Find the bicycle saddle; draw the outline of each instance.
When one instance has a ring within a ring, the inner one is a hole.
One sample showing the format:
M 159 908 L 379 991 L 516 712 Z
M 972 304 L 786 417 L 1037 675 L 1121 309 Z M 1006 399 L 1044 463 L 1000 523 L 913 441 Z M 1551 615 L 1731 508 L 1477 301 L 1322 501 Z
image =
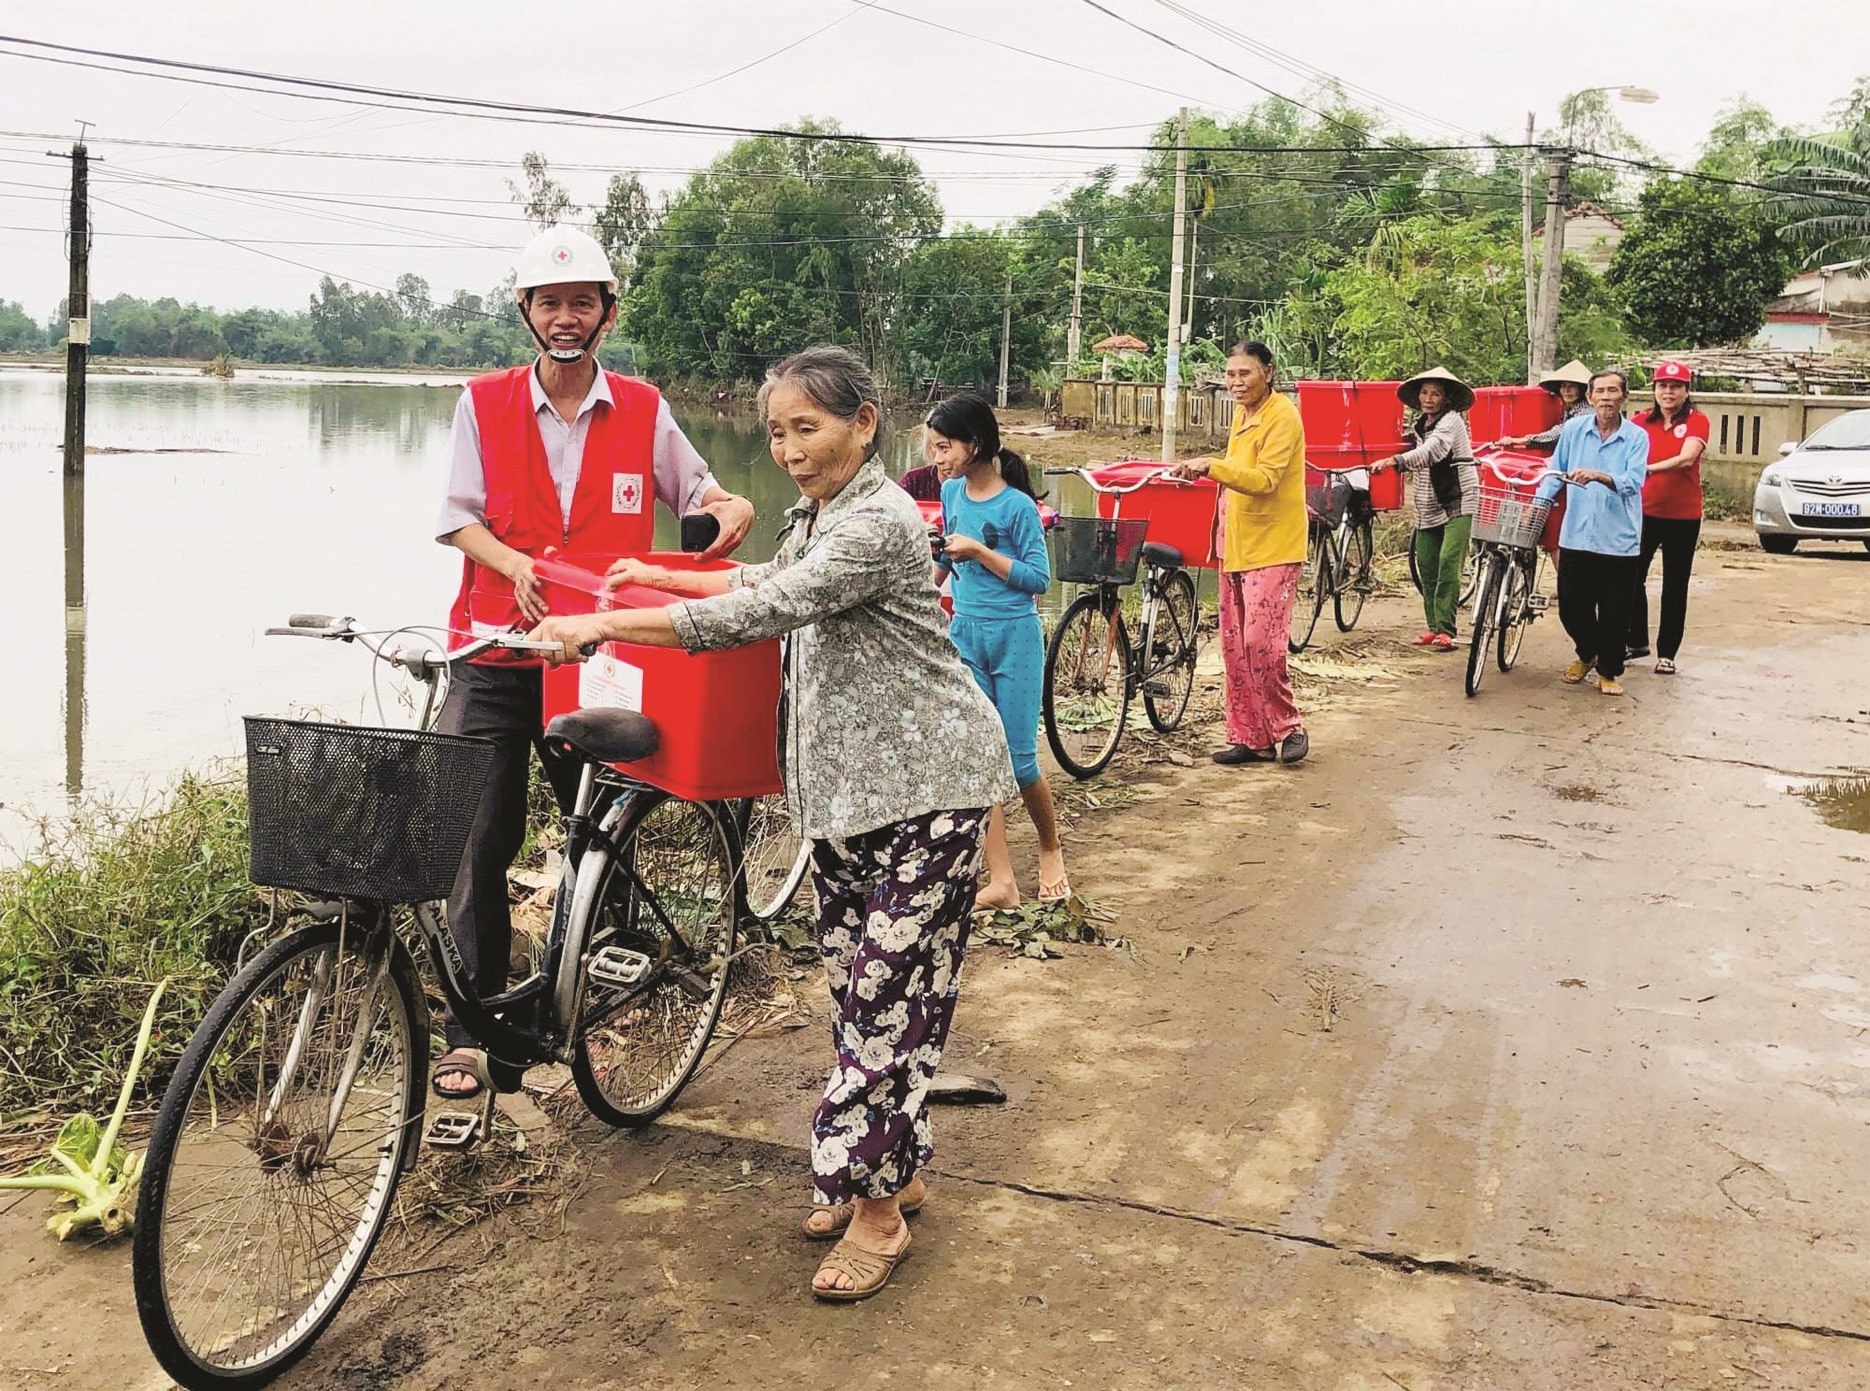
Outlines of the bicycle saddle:
M 626 764 L 647 758 L 659 748 L 659 734 L 654 722 L 639 712 L 616 708 L 590 708 L 558 715 L 551 720 L 545 731 L 547 742 L 560 752 L 569 752 L 595 762 L 611 764 Z
M 1142 555 L 1146 564 L 1159 568 L 1180 568 L 1183 564 L 1182 552 L 1176 547 L 1163 543 L 1145 541 L 1142 550 Z

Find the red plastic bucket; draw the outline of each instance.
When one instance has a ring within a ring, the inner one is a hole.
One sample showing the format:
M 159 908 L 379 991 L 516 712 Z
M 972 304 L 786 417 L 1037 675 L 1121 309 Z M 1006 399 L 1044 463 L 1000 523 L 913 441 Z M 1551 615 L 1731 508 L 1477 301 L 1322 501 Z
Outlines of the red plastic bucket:
M 1120 495 L 1098 493 L 1097 512 L 1100 517 L 1144 518 L 1148 521 L 1147 541 L 1176 547 L 1189 568 L 1218 568 L 1215 540 L 1219 489 L 1210 479 L 1180 480 L 1163 478 L 1150 481 L 1133 492 Z M 1091 479 L 1104 486 L 1127 486 L 1163 467 L 1158 461 L 1129 461 L 1090 468 Z
M 544 680 L 544 719 L 586 707 L 607 706 L 638 710 L 656 723 L 661 741 L 657 754 L 621 769 L 630 776 L 693 801 L 766 795 L 783 790 L 777 759 L 777 712 L 781 685 L 779 642 L 771 640 L 726 651 L 690 654 L 680 649 L 607 642 L 586 663 L 547 669 Z M 553 614 L 593 613 L 620 608 L 664 607 L 681 601 L 679 596 L 629 585 L 606 592 L 602 577 L 613 557 L 573 555 L 535 561 L 535 574 Z M 690 554 L 656 553 L 642 558 L 672 570 L 717 571 L 735 568 L 728 560 L 703 562 Z

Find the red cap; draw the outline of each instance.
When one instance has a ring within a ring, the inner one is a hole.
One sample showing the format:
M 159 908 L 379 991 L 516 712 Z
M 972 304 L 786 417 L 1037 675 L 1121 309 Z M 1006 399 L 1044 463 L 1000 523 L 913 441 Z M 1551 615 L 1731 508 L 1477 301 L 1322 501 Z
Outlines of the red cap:
M 1688 384 L 1693 380 L 1690 368 L 1682 362 L 1670 360 L 1659 363 L 1652 373 L 1652 382 L 1673 381 Z

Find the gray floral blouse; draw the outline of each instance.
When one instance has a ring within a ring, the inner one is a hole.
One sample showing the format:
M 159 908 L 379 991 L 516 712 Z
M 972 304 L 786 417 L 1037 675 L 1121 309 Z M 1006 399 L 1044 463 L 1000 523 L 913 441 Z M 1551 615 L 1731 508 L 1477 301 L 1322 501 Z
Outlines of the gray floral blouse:
M 822 505 L 803 499 L 788 510 L 788 531 L 774 560 L 736 571 L 736 587 L 725 594 L 683 602 L 668 609 L 678 637 L 688 651 L 723 649 L 789 634 L 783 765 L 789 810 L 802 835 L 812 839 L 844 838 L 936 811 L 984 808 L 1009 799 L 1017 791 L 999 717 L 964 666 L 950 639 L 932 578 L 927 528 L 912 498 L 889 480 L 873 456 L 838 495 Z

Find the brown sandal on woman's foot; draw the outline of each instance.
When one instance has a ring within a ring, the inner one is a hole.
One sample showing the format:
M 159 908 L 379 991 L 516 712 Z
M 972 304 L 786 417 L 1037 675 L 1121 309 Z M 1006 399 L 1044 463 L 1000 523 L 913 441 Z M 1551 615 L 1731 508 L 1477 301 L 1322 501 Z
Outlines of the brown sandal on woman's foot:
M 857 1302 L 872 1296 L 884 1288 L 897 1266 L 908 1255 L 912 1241 L 912 1235 L 905 1226 L 903 1245 L 896 1253 L 887 1255 L 870 1251 L 843 1240 L 831 1250 L 820 1264 L 819 1273 L 829 1270 L 849 1276 L 854 1285 L 851 1289 L 820 1288 L 814 1281 L 810 1286 L 813 1297 L 826 1302 Z
M 447 1101 L 466 1101 L 478 1099 L 491 1084 L 486 1053 L 482 1050 L 466 1047 L 452 1048 L 438 1060 L 431 1071 L 430 1084 L 435 1095 Z M 461 1077 L 471 1078 L 475 1085 L 466 1090 L 445 1090 L 439 1085 L 443 1077 Z
M 847 1202 L 824 1208 L 815 1208 L 801 1225 L 802 1232 L 809 1240 L 824 1241 L 841 1237 L 848 1227 L 855 1213 L 855 1203 Z M 923 1197 L 913 1202 L 903 1202 L 898 1210 L 906 1217 L 919 1212 L 927 1200 L 926 1188 Z M 817 1229 L 810 1225 L 810 1216 L 824 1210 L 830 1214 L 833 1225 L 822 1229 Z

